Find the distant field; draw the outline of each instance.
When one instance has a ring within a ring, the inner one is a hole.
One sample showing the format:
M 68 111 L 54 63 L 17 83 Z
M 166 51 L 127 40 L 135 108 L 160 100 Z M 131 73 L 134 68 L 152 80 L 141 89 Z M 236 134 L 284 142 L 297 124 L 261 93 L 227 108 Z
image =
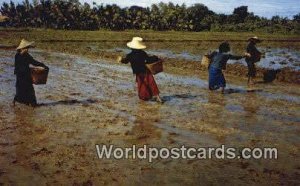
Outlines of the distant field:
M 247 38 L 255 35 L 261 38 L 265 41 L 260 44 L 260 46 L 273 48 L 273 47 L 300 49 L 300 35 L 294 35 L 273 34 L 259 33 L 251 33 L 243 32 L 239 33 L 233 32 L 183 32 L 167 31 L 163 32 L 151 31 L 132 31 L 134 30 L 120 32 L 103 30 L 97 31 L 68 31 L 62 30 L 28 29 L 8 29 L 0 28 L 0 45 L 17 45 L 22 38 L 35 41 L 38 47 L 39 48 L 63 52 L 82 54 L 90 53 L 89 47 L 93 47 L 97 49 L 111 49 L 121 47 L 126 47 L 126 42 L 135 36 L 143 37 L 150 49 L 159 50 L 170 50 L 174 52 L 186 52 L 194 54 L 202 54 L 208 51 L 217 48 L 221 41 L 228 40 L 232 45 L 233 52 L 243 52 L 245 48 Z
M 6 41 L 7 43 L 7 39 L 11 39 L 10 43 L 13 43 L 14 41 L 24 37 L 39 41 L 56 40 L 86 40 L 90 41 L 95 40 L 105 40 L 122 41 L 131 39 L 134 36 L 140 36 L 144 38 L 149 41 L 153 40 L 156 41 L 181 41 L 216 40 L 245 40 L 249 37 L 255 35 L 259 36 L 266 40 L 300 40 L 300 35 L 290 35 L 274 34 L 258 33 L 240 32 L 242 33 L 230 32 L 184 32 L 166 31 L 162 32 L 154 31 L 124 31 L 120 32 L 112 31 L 107 31 L 103 30 L 99 31 L 74 31 L 56 30 L 34 29 L 8 29 L 0 28 L 1 36 L 1 42 Z

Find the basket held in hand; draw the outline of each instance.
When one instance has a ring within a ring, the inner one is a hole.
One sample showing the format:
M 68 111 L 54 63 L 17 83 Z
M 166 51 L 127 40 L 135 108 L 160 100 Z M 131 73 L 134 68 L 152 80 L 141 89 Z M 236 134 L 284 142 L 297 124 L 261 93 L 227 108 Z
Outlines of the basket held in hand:
M 256 55 L 253 56 L 253 62 L 256 63 L 260 61 L 261 59 L 261 55 L 262 57 L 261 53 L 258 52 L 254 54 Z
M 153 75 L 157 74 L 161 72 L 163 72 L 163 61 L 161 60 L 159 60 L 153 63 L 147 64 L 146 65 L 146 66 Z
M 201 65 L 207 68 L 208 68 L 211 62 L 211 59 L 207 56 L 209 55 L 203 55 L 201 62 Z
M 49 71 L 46 69 L 42 67 L 30 67 L 32 82 L 33 84 L 37 85 L 46 84 L 47 80 L 48 74 Z

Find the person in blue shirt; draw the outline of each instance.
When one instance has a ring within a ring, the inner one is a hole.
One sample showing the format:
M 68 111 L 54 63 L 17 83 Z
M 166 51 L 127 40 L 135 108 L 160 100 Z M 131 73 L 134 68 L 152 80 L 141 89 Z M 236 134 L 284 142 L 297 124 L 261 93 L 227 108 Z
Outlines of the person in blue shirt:
M 208 57 L 211 61 L 211 62 L 209 66 L 209 90 L 216 90 L 220 88 L 221 88 L 221 92 L 224 93 L 226 85 L 226 81 L 224 75 L 222 71 L 226 69 L 226 65 L 228 60 L 237 60 L 241 59 L 246 56 L 238 56 L 227 53 L 230 51 L 230 46 L 228 42 L 224 42 L 220 44 L 218 53 L 217 51 L 216 51 L 210 54 Z

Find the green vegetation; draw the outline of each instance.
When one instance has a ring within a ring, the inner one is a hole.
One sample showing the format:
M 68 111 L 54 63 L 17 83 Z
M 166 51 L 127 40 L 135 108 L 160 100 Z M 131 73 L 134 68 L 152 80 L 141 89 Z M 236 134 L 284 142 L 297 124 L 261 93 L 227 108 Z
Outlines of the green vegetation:
M 74 31 L 43 29 L 0 29 L 1 38 L 0 39 L 0 44 L 5 45 L 18 45 L 18 44 L 22 38 L 35 41 L 39 48 L 63 51 L 71 51 L 67 48 L 73 48 L 72 50 L 88 51 L 88 48 L 93 47 L 96 49 L 112 49 L 118 47 L 126 47 L 126 43 L 134 36 L 140 36 L 145 39 L 150 49 L 159 49 L 170 50 L 176 52 L 180 52 L 185 51 L 194 54 L 200 54 L 216 48 L 221 41 L 229 40 L 232 46 L 234 51 L 241 52 L 245 49 L 247 38 L 256 35 L 265 40 L 259 45 L 266 47 L 287 47 L 299 50 L 299 36 L 290 34 L 291 35 L 276 34 L 241 32 L 243 33 L 227 32 L 189 32 L 167 31 L 146 31 L 140 30 L 118 31 L 107 31 L 103 30 L 97 31 Z
M 42 0 L 40 1 L 34 0 L 32 5 L 28 0 L 26 0 L 21 4 L 16 5 L 12 2 L 2 4 L 0 11 L 3 15 L 10 18 L 4 25 L 10 27 L 23 27 L 46 28 L 76 30 L 91 30 L 106 29 L 119 31 L 128 29 L 139 30 L 149 30 L 164 31 L 168 30 L 181 31 L 191 31 L 195 32 L 204 31 L 211 31 L 222 32 L 226 31 L 251 32 L 256 31 L 270 33 L 300 34 L 300 14 L 295 15 L 293 19 L 283 18 L 278 16 L 268 19 L 254 15 L 253 13 L 249 12 L 247 6 L 236 7 L 231 15 L 218 14 L 210 10 L 203 4 L 195 4 L 189 7 L 184 4 L 180 5 L 176 5 L 172 3 L 164 3 L 154 4 L 146 8 L 135 6 L 125 8 L 121 8 L 115 4 L 111 5 L 98 5 L 94 3 L 92 7 L 86 3 L 82 5 L 78 0 Z
M 287 35 L 276 33 L 278 34 L 272 34 L 257 32 L 243 32 L 239 33 L 233 32 L 191 32 L 169 31 L 161 31 L 139 30 L 115 31 L 102 30 L 94 31 L 80 31 L 64 30 L 42 29 L 20 29 L 2 28 L 0 31 L 3 35 L 0 39 L 7 39 L 18 40 L 22 38 L 30 38 L 31 40 L 44 41 L 66 41 L 64 42 L 73 41 L 116 41 L 126 41 L 130 40 L 134 36 L 139 36 L 143 37 L 147 41 L 168 41 L 172 42 L 189 41 L 196 41 L 198 42 L 203 40 L 210 41 L 220 41 L 224 40 L 237 41 L 246 41 L 250 37 L 254 35 L 258 36 L 264 40 L 269 40 L 273 41 L 278 40 L 288 40 L 292 41 L 300 39 L 299 35 L 295 34 L 291 34 Z

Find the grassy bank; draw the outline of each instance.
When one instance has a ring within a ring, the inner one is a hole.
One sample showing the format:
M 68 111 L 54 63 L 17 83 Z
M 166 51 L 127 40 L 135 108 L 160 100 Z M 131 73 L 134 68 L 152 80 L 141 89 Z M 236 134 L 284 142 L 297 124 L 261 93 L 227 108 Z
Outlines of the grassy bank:
M 294 35 L 271 34 L 261 33 L 251 33 L 243 32 L 239 33 L 233 32 L 179 32 L 169 31 L 165 32 L 147 31 L 125 31 L 121 32 L 100 30 L 102 31 L 74 31 L 56 30 L 34 29 L 1 29 L 0 31 L 1 38 L 0 39 L 0 44 L 5 45 L 17 45 L 22 38 L 35 41 L 38 47 L 44 49 L 54 49 L 58 51 L 64 51 L 73 53 L 73 47 L 81 49 L 75 53 L 85 53 L 86 47 L 94 46 L 99 49 L 107 49 L 119 47 L 126 47 L 125 43 L 133 38 L 131 37 L 138 36 L 142 37 L 147 41 L 148 49 L 162 49 L 171 50 L 175 52 L 180 52 L 184 51 L 193 54 L 202 54 L 217 47 L 221 41 L 228 40 L 231 42 L 233 52 L 244 52 L 247 38 L 256 35 L 263 39 L 265 41 L 259 45 L 263 47 L 286 47 L 300 50 L 300 35 Z
M 100 40 L 110 41 L 108 40 L 117 41 L 126 41 L 130 39 L 134 36 L 140 36 L 144 38 L 149 41 L 153 40 L 166 41 L 182 41 L 217 40 L 233 40 L 231 41 L 237 40 L 244 41 L 251 36 L 256 35 L 266 40 L 300 40 L 300 36 L 298 35 L 268 34 L 264 33 L 236 32 L 185 32 L 165 31 L 161 32 L 155 31 L 141 31 L 137 30 L 123 31 L 122 32 L 101 30 L 99 31 L 68 31 L 64 30 L 26 29 L 8 29 L 0 28 L 1 36 L 2 34 L 1 41 L 6 40 L 10 37 L 12 43 L 21 38 L 29 38 L 33 40 L 39 41 L 56 40 L 83 40 L 94 41 Z

